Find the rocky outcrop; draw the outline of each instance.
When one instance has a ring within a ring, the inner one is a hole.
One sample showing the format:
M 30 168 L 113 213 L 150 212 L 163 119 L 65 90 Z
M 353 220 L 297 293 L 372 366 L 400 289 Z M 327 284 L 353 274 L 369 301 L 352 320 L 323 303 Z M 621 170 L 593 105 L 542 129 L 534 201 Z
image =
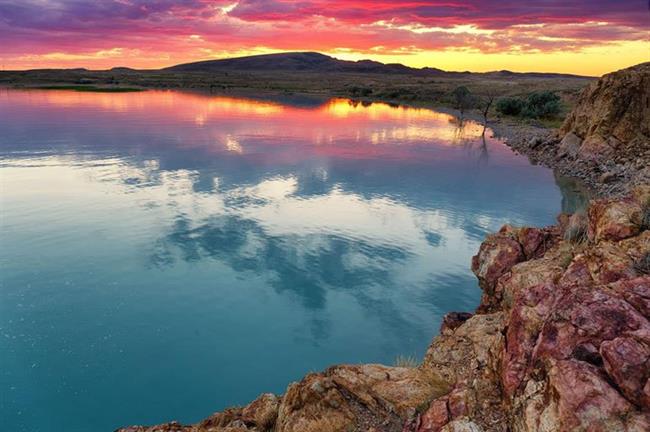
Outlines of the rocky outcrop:
M 560 130 L 563 137 L 563 142 L 570 141 L 577 144 L 577 153 L 586 158 L 600 159 L 604 157 L 611 157 L 615 153 L 638 154 L 636 150 L 642 145 L 647 151 L 650 138 L 650 62 L 608 74 L 592 84 L 582 93 L 574 110 L 569 114 Z
M 527 155 L 533 160 L 554 168 L 562 175 L 581 178 L 587 185 L 601 195 L 614 196 L 626 192 L 634 186 L 650 183 L 650 62 L 641 64 L 605 75 L 587 87 L 580 96 L 575 107 L 567 117 L 559 131 L 550 133 L 538 130 L 532 138 L 529 133 L 522 134 L 526 139 L 509 140 L 509 145 Z
M 321 373 L 308 374 L 301 382 L 291 384 L 282 398 L 271 394 L 264 394 L 247 406 L 232 408 L 216 414 L 195 425 L 183 426 L 175 422 L 150 427 L 136 426 L 120 429 L 121 432 L 255 432 L 273 431 L 294 432 L 314 432 L 360 430 L 367 431 L 399 431 L 408 419 L 413 418 L 418 407 L 423 407 L 449 391 L 447 382 L 431 369 L 383 366 L 379 365 L 343 365 L 332 367 Z
M 644 186 L 625 198 L 593 201 L 585 217 L 560 216 L 560 225 L 547 228 L 518 228 L 506 226 L 486 239 L 471 264 L 484 294 L 476 314 L 453 312 L 444 317 L 440 335 L 433 340 L 419 368 L 390 367 L 377 365 L 343 365 L 306 376 L 301 382 L 291 384 L 283 396 L 265 394 L 245 407 L 226 409 L 193 426 L 183 426 L 175 422 L 152 427 L 128 427 L 120 432 L 264 432 L 327 432 L 350 431 L 386 432 L 579 431 L 650 431 L 650 277 L 647 267 L 637 265 L 650 257 L 650 232 L 647 224 L 650 207 L 650 186 Z M 585 238 L 565 236 L 571 220 L 578 220 L 587 225 Z

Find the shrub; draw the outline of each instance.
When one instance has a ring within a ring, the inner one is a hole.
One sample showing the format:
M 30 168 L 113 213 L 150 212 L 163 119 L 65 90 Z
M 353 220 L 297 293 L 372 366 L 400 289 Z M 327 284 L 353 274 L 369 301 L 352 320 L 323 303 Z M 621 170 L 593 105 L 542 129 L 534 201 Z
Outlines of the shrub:
M 504 115 L 518 116 L 521 112 L 524 104 L 522 100 L 517 98 L 503 98 L 498 100 L 496 106 L 496 110 L 500 113 Z
M 498 101 L 496 107 L 497 111 L 504 115 L 519 116 L 534 118 L 551 117 L 558 114 L 561 110 L 560 97 L 554 93 L 549 91 L 535 92 L 527 96 L 526 99 L 516 98 L 503 98 Z
M 561 111 L 560 102 L 560 97 L 554 93 L 549 91 L 545 91 L 543 92 L 535 92 L 530 94 L 527 98 L 523 109 L 521 113 L 524 117 L 537 118 L 555 116 Z
M 470 91 L 464 86 L 459 86 L 453 90 L 452 94 L 455 103 L 455 107 L 461 111 L 461 113 L 468 109 L 472 107 L 474 103 L 474 98 Z
M 362 97 L 366 97 L 370 95 L 373 91 L 371 88 L 358 86 L 354 86 L 349 89 L 349 93 L 353 96 Z

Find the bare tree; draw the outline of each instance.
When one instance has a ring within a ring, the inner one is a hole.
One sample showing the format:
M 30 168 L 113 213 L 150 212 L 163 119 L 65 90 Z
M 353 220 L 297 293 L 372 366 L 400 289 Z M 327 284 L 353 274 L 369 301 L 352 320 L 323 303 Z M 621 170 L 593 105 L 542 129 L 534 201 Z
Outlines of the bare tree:
M 487 127 L 489 111 L 495 100 L 497 95 L 496 91 L 492 90 L 488 90 L 485 97 L 484 96 L 483 110 L 482 110 L 484 122 L 483 135 Z

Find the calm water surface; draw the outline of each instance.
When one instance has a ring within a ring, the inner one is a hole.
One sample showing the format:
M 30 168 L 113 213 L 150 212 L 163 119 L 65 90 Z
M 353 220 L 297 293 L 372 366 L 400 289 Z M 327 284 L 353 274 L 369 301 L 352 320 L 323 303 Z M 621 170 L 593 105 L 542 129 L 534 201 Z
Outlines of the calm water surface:
M 0 285 L 0 418 L 5 431 L 109 431 L 121 425 L 179 420 L 190 423 L 226 406 L 246 402 L 262 392 L 282 392 L 290 381 L 334 363 L 377 362 L 392 364 L 398 355 L 422 355 L 446 311 L 474 309 L 480 292 L 468 266 L 483 237 L 503 224 L 550 224 L 563 203 L 562 194 L 549 170 L 533 166 L 493 138 L 481 139 L 481 126 L 434 111 L 352 103 L 348 100 L 273 102 L 157 91 L 123 94 L 95 94 L 60 91 L 0 91 L 1 268 Z

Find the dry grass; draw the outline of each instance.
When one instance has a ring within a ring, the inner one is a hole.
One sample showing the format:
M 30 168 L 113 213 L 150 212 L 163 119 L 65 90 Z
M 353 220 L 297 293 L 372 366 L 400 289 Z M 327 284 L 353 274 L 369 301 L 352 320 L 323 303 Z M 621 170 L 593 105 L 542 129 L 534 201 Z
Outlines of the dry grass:
M 396 357 L 394 366 L 395 365 L 397 367 L 414 368 L 418 367 L 420 363 L 416 357 L 414 356 L 410 356 L 400 355 Z
M 575 213 L 570 217 L 568 225 L 564 233 L 563 239 L 574 244 L 583 244 L 588 240 L 587 235 L 587 217 L 582 213 Z

